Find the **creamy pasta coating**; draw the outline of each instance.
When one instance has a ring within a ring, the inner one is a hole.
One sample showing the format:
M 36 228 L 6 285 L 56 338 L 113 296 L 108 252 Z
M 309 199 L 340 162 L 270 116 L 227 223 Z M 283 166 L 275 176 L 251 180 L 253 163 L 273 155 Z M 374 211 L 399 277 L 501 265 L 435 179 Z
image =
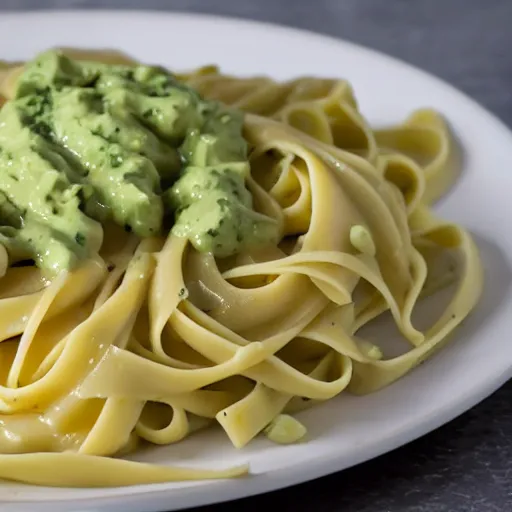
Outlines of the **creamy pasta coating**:
M 374 130 L 359 110 L 352 86 L 346 80 L 305 77 L 281 83 L 266 77 L 241 78 L 225 75 L 214 65 L 176 76 L 203 96 L 244 112 L 243 135 L 249 146 L 250 171 L 245 180 L 256 212 L 273 220 L 279 235 L 276 241 L 221 258 L 199 249 L 175 232 L 143 238 L 110 224 L 104 224 L 101 249 L 77 266 L 49 278 L 38 266 L 14 266 L 7 247 L 0 246 L 0 478 L 48 486 L 118 486 L 167 481 L 235 477 L 249 473 L 248 466 L 214 470 L 152 465 L 123 460 L 122 456 L 148 443 L 163 445 L 175 444 L 198 430 L 217 424 L 239 450 L 260 434 L 280 443 L 303 441 L 307 428 L 292 418 L 295 412 L 347 393 L 366 395 L 391 384 L 441 348 L 451 333 L 475 306 L 481 293 L 483 278 L 477 247 L 465 228 L 436 216 L 430 207 L 456 180 L 453 139 L 441 114 L 429 109 L 416 110 L 398 126 Z M 359 329 L 387 311 L 411 349 L 396 357 L 387 358 L 381 347 L 360 337 Z M 457 286 L 451 300 L 435 323 L 423 332 L 414 325 L 411 317 L 420 299 L 457 278 Z M 79 60 L 131 65 L 136 63 L 121 53 L 65 49 L 65 53 Z M 24 64 L 4 65 L 0 91 L 6 99 L 12 99 Z M 439 267 L 439 255 L 456 254 L 453 267 Z

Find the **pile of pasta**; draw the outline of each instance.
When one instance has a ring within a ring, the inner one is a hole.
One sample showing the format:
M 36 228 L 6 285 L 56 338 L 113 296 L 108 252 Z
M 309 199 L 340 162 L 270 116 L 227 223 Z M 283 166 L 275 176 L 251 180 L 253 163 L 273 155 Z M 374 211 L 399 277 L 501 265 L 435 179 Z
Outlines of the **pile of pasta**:
M 104 244 L 98 256 L 48 282 L 36 266 L 10 266 L 7 251 L 0 247 L 0 478 L 51 486 L 116 486 L 177 480 L 235 477 L 248 473 L 248 466 L 221 469 L 198 469 L 138 463 L 120 458 L 147 443 L 165 445 L 179 442 L 196 431 L 217 422 L 238 449 L 288 415 L 348 392 L 362 396 L 388 386 L 442 347 L 449 335 L 477 304 L 482 287 L 482 274 L 477 247 L 464 228 L 434 216 L 430 206 L 456 181 L 453 142 L 444 119 L 431 109 L 416 110 L 399 126 L 373 130 L 360 113 L 351 85 L 345 80 L 305 77 L 281 83 L 265 77 L 245 78 L 226 76 L 212 65 L 178 77 L 207 97 L 246 111 L 244 135 L 250 146 L 251 176 L 247 182 L 257 210 L 277 220 L 281 235 L 279 244 L 221 260 L 194 250 L 185 239 L 173 236 L 140 240 L 113 225 L 105 225 Z M 383 313 L 390 314 L 411 349 L 396 357 L 386 357 L 382 348 L 357 334 L 364 325 Z M 450 301 L 435 323 L 421 332 L 410 318 L 419 300 L 456 278 L 456 288 Z M 1 91 L 6 98 L 11 97 L 19 67 L 5 63 Z M 130 62 L 123 54 L 70 51 L 74 56 L 111 62 Z M 455 266 L 438 266 L 440 253 L 453 253 Z M 286 443 L 286 427 L 279 438 Z

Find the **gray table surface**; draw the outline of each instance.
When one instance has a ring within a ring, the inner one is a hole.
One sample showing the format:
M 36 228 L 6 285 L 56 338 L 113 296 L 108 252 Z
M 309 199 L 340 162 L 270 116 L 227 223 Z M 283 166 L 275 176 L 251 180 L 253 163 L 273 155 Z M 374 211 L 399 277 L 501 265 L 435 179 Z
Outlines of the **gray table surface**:
M 0 0 L 0 10 L 21 10 L 51 8 L 146 8 L 221 14 L 275 22 L 308 29 L 358 42 L 401 58 L 442 77 L 472 96 L 512 127 L 512 29 L 512 0 L 168 0 Z M 398 450 L 352 469 L 288 489 L 235 502 L 194 509 L 194 512 L 226 512 L 263 510 L 276 505 L 276 498 L 281 501 L 280 509 L 284 512 L 428 512 L 512 512 L 512 380 L 490 398 L 442 428 Z

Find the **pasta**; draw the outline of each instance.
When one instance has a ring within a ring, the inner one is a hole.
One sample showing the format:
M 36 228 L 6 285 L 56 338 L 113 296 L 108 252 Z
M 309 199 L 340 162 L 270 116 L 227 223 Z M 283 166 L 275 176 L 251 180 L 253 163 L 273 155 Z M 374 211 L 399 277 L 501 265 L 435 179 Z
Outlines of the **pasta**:
M 49 281 L 37 266 L 12 266 L 7 249 L 0 245 L 0 478 L 51 486 L 118 486 L 177 480 L 236 477 L 248 473 L 249 467 L 207 470 L 150 465 L 123 460 L 121 456 L 147 443 L 169 445 L 217 422 L 237 449 L 263 433 L 277 442 L 293 442 L 303 437 L 306 429 L 289 415 L 347 392 L 363 396 L 391 384 L 441 348 L 479 300 L 483 280 L 478 251 L 470 235 L 462 227 L 437 217 L 430 207 L 455 181 L 452 137 L 441 115 L 429 109 L 416 110 L 401 125 L 375 130 L 364 119 L 348 81 L 305 77 L 282 83 L 264 77 L 240 78 L 224 75 L 214 65 L 176 76 L 203 96 L 244 111 L 244 136 L 249 145 L 251 173 L 246 182 L 257 211 L 275 220 L 279 228 L 279 243 L 224 258 L 198 251 L 176 234 L 141 239 L 113 225 L 105 225 L 101 250 L 75 270 L 61 272 Z M 388 311 L 411 349 L 396 357 L 387 358 L 381 347 L 365 340 L 357 333 L 367 323 Z M 456 280 L 458 284 L 450 302 L 435 323 L 422 332 L 413 325 L 412 314 L 419 300 Z M 129 64 L 131 59 L 115 52 L 88 52 L 66 49 L 74 58 Z M 22 66 L 5 64 L 0 91 L 6 99 L 12 98 Z M 448 256 L 450 265 L 439 263 Z

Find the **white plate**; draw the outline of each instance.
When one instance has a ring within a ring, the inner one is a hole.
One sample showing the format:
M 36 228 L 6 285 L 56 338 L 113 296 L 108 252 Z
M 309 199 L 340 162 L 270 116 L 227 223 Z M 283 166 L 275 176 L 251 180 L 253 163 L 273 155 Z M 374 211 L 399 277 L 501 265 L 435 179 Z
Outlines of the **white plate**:
M 220 63 L 224 71 L 243 74 L 265 73 L 281 79 L 303 74 L 346 77 L 352 82 L 364 113 L 373 124 L 400 122 L 414 107 L 431 106 L 444 112 L 465 149 L 464 173 L 457 187 L 438 206 L 444 216 L 467 226 L 474 234 L 480 246 L 486 271 L 486 288 L 481 304 L 443 351 L 400 381 L 378 393 L 360 399 L 344 395 L 321 407 L 300 415 L 309 428 L 311 442 L 296 446 L 277 447 L 260 438 L 242 451 L 235 451 L 221 432 L 203 432 L 175 446 L 158 448 L 138 456 L 142 460 L 169 463 L 190 463 L 196 465 L 250 463 L 254 475 L 240 480 L 152 485 L 117 489 L 54 489 L 5 484 L 0 488 L 1 510 L 51 512 L 62 510 L 144 512 L 173 510 L 226 500 L 281 488 L 352 466 L 409 442 L 448 421 L 477 403 L 512 376 L 512 298 L 511 287 L 512 225 L 509 214 L 512 185 L 512 135 L 504 125 L 470 99 L 443 82 L 399 61 L 355 45 L 300 31 L 263 24 L 204 16 L 154 13 L 90 12 L 3 14 L 0 19 L 0 47 L 6 58 L 30 58 L 36 52 L 50 46 L 119 47 L 139 58 L 181 69 L 212 62 Z

